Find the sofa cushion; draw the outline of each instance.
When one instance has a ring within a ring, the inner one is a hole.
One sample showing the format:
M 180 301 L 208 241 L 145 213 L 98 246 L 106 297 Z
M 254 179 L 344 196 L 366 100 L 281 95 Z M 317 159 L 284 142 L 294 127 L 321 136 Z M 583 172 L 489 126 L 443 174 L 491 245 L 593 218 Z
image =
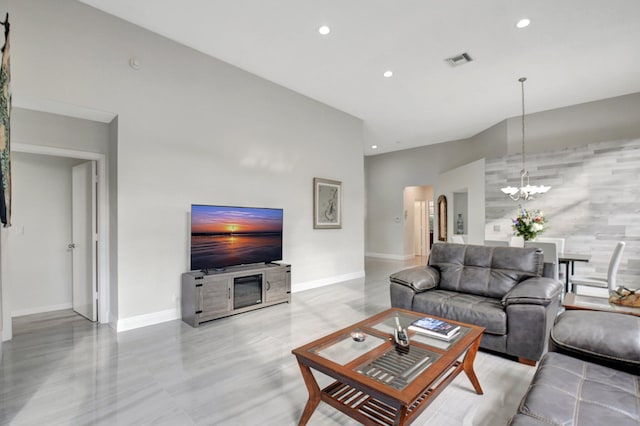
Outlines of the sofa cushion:
M 505 311 L 499 300 L 482 296 L 437 289 L 415 295 L 412 310 L 453 320 L 485 327 L 487 333 L 502 335 L 506 334 L 507 330 L 507 316 Z
M 531 425 L 535 424 L 556 425 L 571 425 L 590 426 L 613 425 L 620 426 L 633 425 L 637 426 L 640 422 L 640 377 L 558 353 L 550 352 L 545 355 L 541 361 L 527 393 L 520 404 L 518 415 L 513 418 L 511 425 Z
M 426 266 L 417 267 L 406 269 L 395 273 L 390 276 L 390 281 L 396 283 L 408 286 L 419 292 L 427 290 L 435 287 L 438 285 L 440 278 L 439 270 Z
M 558 316 L 550 336 L 550 349 L 586 360 L 622 369 L 635 374 L 640 374 L 640 317 L 617 313 L 593 311 L 581 311 L 575 310 L 565 312 Z
M 526 278 L 541 276 L 543 265 L 542 253 L 536 248 L 493 247 L 456 244 L 434 244 L 429 260 L 429 265 L 440 271 L 440 279 L 439 288 L 446 290 L 461 292 L 500 299 L 514 286 Z

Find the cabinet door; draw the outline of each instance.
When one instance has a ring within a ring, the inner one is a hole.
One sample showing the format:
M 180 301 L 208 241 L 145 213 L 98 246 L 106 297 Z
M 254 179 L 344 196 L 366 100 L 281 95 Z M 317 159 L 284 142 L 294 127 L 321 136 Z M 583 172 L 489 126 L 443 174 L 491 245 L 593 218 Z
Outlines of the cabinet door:
M 279 269 L 267 270 L 266 273 L 266 302 L 270 302 L 282 299 L 286 299 L 290 290 L 285 270 L 285 268 L 277 268 Z
M 207 277 L 200 287 L 198 305 L 201 312 L 199 316 L 205 316 L 213 314 L 222 313 L 226 312 L 230 310 L 230 294 L 229 279 L 226 277 Z

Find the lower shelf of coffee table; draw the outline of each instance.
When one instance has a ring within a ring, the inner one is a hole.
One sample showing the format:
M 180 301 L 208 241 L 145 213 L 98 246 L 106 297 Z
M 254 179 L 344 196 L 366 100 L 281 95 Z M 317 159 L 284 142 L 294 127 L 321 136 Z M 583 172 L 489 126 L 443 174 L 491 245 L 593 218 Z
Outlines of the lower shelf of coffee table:
M 323 390 L 322 399 L 330 405 L 364 424 L 373 422 L 380 425 L 394 425 L 398 410 L 351 386 L 339 382 L 335 382 Z M 413 413 L 432 391 L 428 390 L 415 402 L 411 405 L 407 411 L 407 417 L 411 417 Z
M 322 389 L 322 400 L 342 412 L 364 424 L 394 425 L 398 409 L 383 402 L 350 385 L 337 381 Z M 455 377 L 460 372 L 461 362 L 457 361 L 407 408 L 405 420 L 400 424 L 408 424 L 427 407 L 430 401 L 446 387 Z

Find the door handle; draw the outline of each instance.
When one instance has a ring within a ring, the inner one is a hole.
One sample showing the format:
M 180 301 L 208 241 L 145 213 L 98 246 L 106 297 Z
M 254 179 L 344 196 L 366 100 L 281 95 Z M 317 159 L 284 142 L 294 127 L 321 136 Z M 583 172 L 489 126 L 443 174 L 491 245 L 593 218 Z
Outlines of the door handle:
M 70 249 L 74 249 L 76 248 L 76 244 L 74 243 L 70 243 L 69 245 L 68 243 L 68 248 Z

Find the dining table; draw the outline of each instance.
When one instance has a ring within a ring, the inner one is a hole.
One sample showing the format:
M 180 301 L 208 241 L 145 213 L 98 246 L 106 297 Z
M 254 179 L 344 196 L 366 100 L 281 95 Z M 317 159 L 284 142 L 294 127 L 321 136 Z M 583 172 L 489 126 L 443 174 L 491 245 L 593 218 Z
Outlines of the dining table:
M 569 293 L 570 277 L 574 274 L 575 262 L 581 262 L 588 263 L 591 259 L 591 255 L 586 254 L 566 253 L 558 253 L 558 262 L 565 265 L 565 293 Z

